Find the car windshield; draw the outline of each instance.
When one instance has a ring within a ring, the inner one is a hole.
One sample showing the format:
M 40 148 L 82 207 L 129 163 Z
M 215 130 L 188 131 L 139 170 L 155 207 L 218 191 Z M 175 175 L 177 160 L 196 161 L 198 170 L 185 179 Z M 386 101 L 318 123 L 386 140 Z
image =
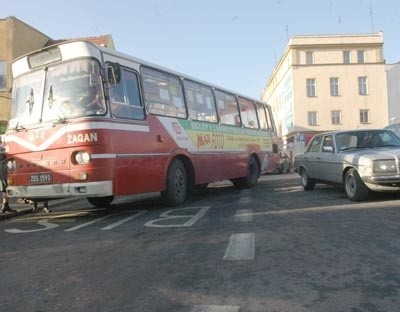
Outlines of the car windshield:
M 17 130 L 26 126 L 38 124 L 42 122 L 61 121 L 71 118 L 90 115 L 97 115 L 105 113 L 104 93 L 100 73 L 100 66 L 96 61 L 89 59 L 82 59 L 47 67 L 44 69 L 22 76 L 16 78 L 14 82 L 9 127 Z
M 358 149 L 373 148 L 396 147 L 400 147 L 400 141 L 391 131 L 383 130 L 368 130 L 364 131 L 357 131 L 347 132 L 336 134 L 336 142 L 338 151 L 342 151 Z

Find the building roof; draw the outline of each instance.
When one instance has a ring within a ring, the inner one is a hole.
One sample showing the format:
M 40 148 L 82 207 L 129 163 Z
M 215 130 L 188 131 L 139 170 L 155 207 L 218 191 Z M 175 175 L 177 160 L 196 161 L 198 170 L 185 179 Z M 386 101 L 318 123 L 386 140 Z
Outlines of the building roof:
M 61 39 L 55 40 L 51 39 L 47 42 L 46 46 L 48 46 L 72 40 L 86 40 L 97 45 L 115 50 L 115 48 L 113 40 L 111 35 L 103 35 L 99 36 L 83 37 L 79 38 Z

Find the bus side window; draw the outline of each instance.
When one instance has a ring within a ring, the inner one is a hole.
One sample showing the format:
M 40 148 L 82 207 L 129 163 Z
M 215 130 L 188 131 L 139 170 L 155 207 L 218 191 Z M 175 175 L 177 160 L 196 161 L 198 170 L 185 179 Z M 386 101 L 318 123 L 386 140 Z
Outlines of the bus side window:
M 149 112 L 153 114 L 182 118 L 187 118 L 185 103 L 183 95 L 183 91 L 182 84 L 179 78 L 156 70 L 145 67 L 141 67 L 144 94 L 146 101 L 146 105 Z
M 237 102 L 235 96 L 229 93 L 223 91 L 215 90 L 215 96 L 216 98 L 218 111 L 221 123 L 223 124 L 239 126 L 238 121 L 239 112 Z
M 217 122 L 217 116 L 215 107 L 215 103 L 211 88 L 188 80 L 184 80 L 184 87 L 187 103 L 190 118 L 194 120 L 204 121 L 211 122 Z
M 241 119 L 244 126 L 248 128 L 258 129 L 259 128 L 258 121 L 254 104 L 252 101 L 239 97 L 239 104 L 241 116 Z
M 121 78 L 119 83 L 114 86 L 110 88 L 110 94 L 111 110 L 114 117 L 126 119 L 137 119 L 141 120 L 144 119 L 144 110 L 141 104 L 138 81 L 138 77 L 134 72 L 123 69 L 121 72 Z
M 269 129 L 269 125 L 266 113 L 266 111 L 263 104 L 256 102 L 255 104 L 256 106 L 257 114 L 261 129 L 263 130 L 267 130 Z
M 274 122 L 273 115 L 271 109 L 267 104 L 265 107 L 266 116 L 268 121 L 269 128 L 271 132 L 276 133 L 276 127 Z

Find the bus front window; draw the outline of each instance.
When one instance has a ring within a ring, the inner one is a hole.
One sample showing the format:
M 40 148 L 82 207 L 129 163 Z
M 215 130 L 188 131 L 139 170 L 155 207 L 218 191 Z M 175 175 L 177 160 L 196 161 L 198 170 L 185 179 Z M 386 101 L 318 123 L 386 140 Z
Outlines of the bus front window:
M 61 120 L 77 117 L 92 115 L 101 115 L 106 112 L 104 99 L 104 95 L 102 81 L 100 74 L 100 65 L 95 60 L 85 60 L 72 61 L 55 66 L 48 69 L 44 93 L 43 118 L 44 121 Z
M 22 127 L 37 124 L 43 122 L 55 122 L 71 118 L 94 115 L 101 115 L 106 113 L 102 80 L 100 73 L 100 66 L 98 62 L 91 59 L 84 59 L 67 62 L 52 66 L 47 67 L 46 69 L 35 72 L 19 77 L 14 80 L 13 95 L 9 127 L 17 130 Z
M 41 106 L 43 93 L 42 90 L 42 83 L 44 75 L 43 71 L 38 71 L 15 79 L 13 89 L 11 110 L 10 112 L 9 127 L 17 130 L 22 128 L 27 125 L 35 124 L 40 122 L 41 114 Z

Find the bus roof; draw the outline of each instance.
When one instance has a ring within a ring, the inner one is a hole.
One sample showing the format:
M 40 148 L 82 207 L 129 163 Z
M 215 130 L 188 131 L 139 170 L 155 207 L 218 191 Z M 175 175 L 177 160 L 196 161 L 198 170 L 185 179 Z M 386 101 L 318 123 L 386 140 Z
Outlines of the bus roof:
M 202 80 L 191 76 L 154 63 L 149 62 L 144 60 L 127 54 L 104 47 L 95 44 L 87 40 L 83 39 L 73 39 L 75 40 L 70 40 L 60 43 L 44 47 L 26 54 L 20 57 L 15 59 L 12 63 L 13 73 L 14 77 L 18 76 L 23 73 L 29 70 L 27 59 L 30 56 L 37 54 L 41 52 L 50 50 L 56 47 L 67 47 L 71 45 L 82 44 L 92 48 L 88 48 L 88 52 L 83 55 L 86 56 L 90 56 L 93 52 L 93 48 L 96 49 L 102 53 L 120 58 L 125 60 L 134 62 L 139 64 L 157 69 L 180 77 L 184 79 L 191 80 L 211 87 L 219 90 L 234 94 L 238 96 L 260 103 L 267 104 L 258 99 L 253 98 L 248 96 Z M 25 58 L 25 66 L 18 66 L 18 63 L 22 61 Z M 72 55 L 73 53 L 69 52 L 70 57 L 73 58 L 80 56 L 76 54 Z

